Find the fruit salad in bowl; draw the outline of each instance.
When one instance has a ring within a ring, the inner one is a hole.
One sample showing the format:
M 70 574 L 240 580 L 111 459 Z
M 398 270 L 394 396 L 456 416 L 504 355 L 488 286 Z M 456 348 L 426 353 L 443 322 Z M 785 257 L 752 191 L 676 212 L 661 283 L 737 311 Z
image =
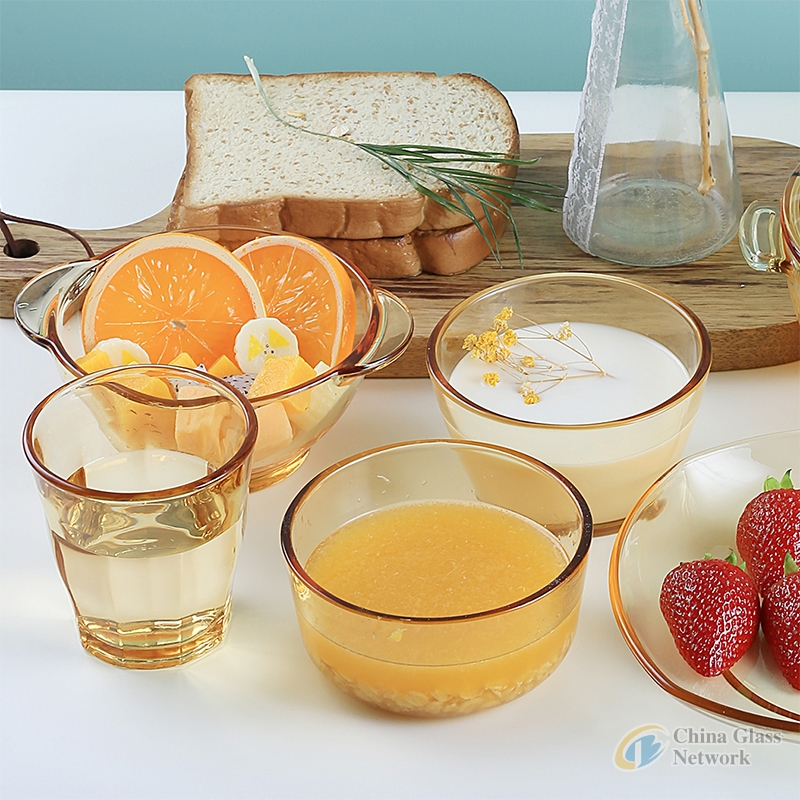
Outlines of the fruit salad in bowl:
M 800 557 L 800 492 L 791 486 L 787 471 L 800 477 L 800 430 L 747 439 L 689 457 L 667 472 L 644 494 L 623 523 L 612 553 L 609 581 L 612 606 L 619 628 L 636 658 L 659 686 L 683 701 L 734 722 L 780 731 L 789 738 L 800 738 L 800 689 L 797 682 L 800 663 L 800 580 L 794 566 Z
M 29 282 L 15 301 L 15 319 L 28 338 L 52 351 L 64 380 L 112 367 L 136 363 L 170 364 L 205 371 L 228 382 L 248 397 L 258 416 L 259 434 L 254 454 L 251 489 L 258 489 L 282 479 L 302 463 L 314 442 L 340 418 L 363 377 L 393 362 L 407 349 L 414 323 L 404 304 L 389 292 L 373 286 L 355 267 L 314 241 L 303 237 L 243 228 L 210 228 L 149 235 L 93 259 L 54 267 Z

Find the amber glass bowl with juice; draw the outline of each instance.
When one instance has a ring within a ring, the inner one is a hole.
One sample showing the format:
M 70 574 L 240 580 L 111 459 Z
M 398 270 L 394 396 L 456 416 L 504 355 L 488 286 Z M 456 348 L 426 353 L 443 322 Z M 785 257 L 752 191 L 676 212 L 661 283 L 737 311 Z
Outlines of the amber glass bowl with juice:
M 315 664 L 337 687 L 365 702 L 393 712 L 431 717 L 463 714 L 504 703 L 526 693 L 550 675 L 566 655 L 575 633 L 592 530 L 591 513 L 578 491 L 557 472 L 530 457 L 496 446 L 463 441 L 433 440 L 397 444 L 360 454 L 329 468 L 309 483 L 292 502 L 282 522 L 281 541 L 290 576 L 303 643 Z

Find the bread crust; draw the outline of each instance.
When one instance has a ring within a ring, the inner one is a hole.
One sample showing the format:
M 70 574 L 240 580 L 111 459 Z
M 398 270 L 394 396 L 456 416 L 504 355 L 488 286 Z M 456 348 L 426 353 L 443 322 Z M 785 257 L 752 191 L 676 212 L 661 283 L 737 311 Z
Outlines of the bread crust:
M 202 112 L 196 97 L 196 87 L 206 80 L 223 80 L 241 84 L 252 81 L 248 75 L 198 75 L 190 76 L 185 85 L 187 140 L 187 161 L 182 180 L 175 194 L 170 211 L 170 227 L 181 228 L 211 225 L 234 225 L 257 226 L 276 231 L 294 232 L 314 238 L 377 239 L 400 237 L 415 231 L 438 231 L 462 227 L 470 221 L 468 216 L 447 209 L 409 187 L 409 191 L 380 201 L 352 199 L 330 199 L 303 196 L 255 197 L 249 202 L 193 206 L 188 203 L 184 185 L 193 182 L 197 170 L 196 145 Z M 519 134 L 515 118 L 503 95 L 493 86 L 479 76 L 460 74 L 446 78 L 457 78 L 491 94 L 498 112 L 496 124 L 510 142 L 509 155 L 519 152 Z M 399 73 L 335 72 L 309 75 L 261 76 L 265 79 L 310 82 L 329 79 L 353 82 L 355 87 L 362 78 L 383 78 L 389 84 L 411 74 L 426 80 L 443 80 L 433 73 Z M 467 202 L 476 219 L 483 218 L 483 211 L 477 198 L 467 197 Z M 493 173 L 510 177 L 517 173 L 514 167 L 498 166 Z M 443 188 L 441 194 L 450 196 Z
M 407 234 L 403 236 L 367 239 L 316 238 L 318 242 L 352 263 L 371 279 L 391 279 L 413 277 L 422 272 L 422 265 L 411 235 Z
M 313 238 L 325 237 L 355 239 L 374 239 L 401 235 L 420 226 L 423 222 L 422 203 L 415 197 L 380 204 L 358 201 L 344 203 L 332 200 L 320 200 L 298 197 L 289 197 L 242 204 L 214 205 L 198 208 L 183 206 L 177 190 L 170 209 L 168 225 L 172 228 L 185 228 L 222 225 L 259 227 L 276 232 L 295 233 Z
M 424 272 L 440 275 L 455 275 L 466 271 L 484 260 L 491 252 L 491 248 L 476 224 L 471 224 L 457 228 L 436 232 L 418 231 L 411 235 Z M 494 241 L 495 234 L 498 240 L 506 229 L 507 219 L 496 212 L 490 212 L 494 228 L 494 234 L 486 218 L 479 224 L 490 241 Z
M 365 240 L 355 240 L 331 238 L 317 238 L 319 242 L 353 263 L 371 279 L 391 279 L 412 277 L 423 272 L 440 275 L 452 275 L 464 272 L 479 263 L 490 254 L 491 249 L 476 225 L 471 223 L 466 225 L 444 231 L 416 231 L 404 236 Z M 492 216 L 496 234 L 499 238 L 505 230 L 507 219 L 494 212 Z M 484 218 L 482 226 L 490 240 L 494 237 L 487 222 Z
M 463 272 L 480 263 L 492 250 L 474 223 L 469 224 L 445 230 L 428 230 L 420 229 L 399 237 L 378 237 L 366 239 L 353 239 L 329 237 L 313 237 L 322 244 L 353 263 L 371 279 L 392 279 L 414 277 L 424 271 L 432 274 L 453 275 Z M 197 215 L 195 223 L 185 224 L 183 218 L 175 212 L 183 207 L 179 204 L 171 211 L 167 224 L 167 230 L 208 226 L 212 228 L 218 226 L 216 211 L 207 215 Z M 243 230 L 234 233 L 233 239 L 226 239 L 224 230 L 213 237 L 232 250 L 249 240 Z M 498 239 L 502 236 L 508 220 L 497 212 L 492 212 L 494 231 Z M 260 218 L 241 223 L 245 228 L 252 227 L 277 232 L 277 229 L 262 224 Z M 494 236 L 484 217 L 480 224 L 490 241 Z M 183 176 L 177 187 L 176 197 L 180 199 L 183 189 Z

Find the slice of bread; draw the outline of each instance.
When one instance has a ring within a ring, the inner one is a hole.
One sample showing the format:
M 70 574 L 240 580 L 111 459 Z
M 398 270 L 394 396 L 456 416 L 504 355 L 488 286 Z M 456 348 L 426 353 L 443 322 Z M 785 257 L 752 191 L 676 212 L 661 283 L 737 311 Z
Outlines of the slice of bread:
M 284 119 L 308 131 L 288 127 L 270 114 L 249 75 L 194 75 L 185 84 L 187 116 L 187 162 L 183 180 L 172 204 L 169 227 L 182 228 L 206 225 L 252 225 L 276 231 L 289 231 L 317 238 L 372 239 L 403 236 L 417 230 L 444 230 L 465 225 L 469 217 L 448 211 L 415 190 L 400 174 L 351 144 L 313 135 L 307 131 L 339 135 L 354 141 L 382 144 L 444 145 L 477 150 L 516 154 L 520 147 L 516 121 L 503 95 L 483 79 L 463 74 L 440 77 L 431 73 L 321 73 L 308 75 L 262 76 L 262 84 L 275 110 Z M 495 165 L 474 165 L 476 169 L 513 177 L 514 168 Z M 473 202 L 476 216 L 481 216 L 479 204 Z M 434 190 L 447 192 L 440 183 Z
M 418 229 L 402 236 L 364 239 L 351 239 L 316 237 L 316 240 L 356 265 L 371 279 L 413 277 L 423 271 L 434 274 L 449 275 L 464 272 L 482 261 L 492 250 L 475 224 L 469 224 L 443 230 Z M 232 251 L 258 235 L 262 235 L 268 230 L 255 219 L 251 224 L 241 223 L 242 227 L 220 227 L 212 223 L 204 230 L 204 234 Z M 480 224 L 490 241 L 503 235 L 507 224 L 507 218 L 492 211 L 493 232 L 484 217 L 479 217 Z M 185 180 L 182 176 L 175 197 L 180 200 Z M 166 229 L 176 229 L 171 217 Z
M 418 230 L 400 237 L 390 237 L 356 240 L 352 239 L 318 238 L 318 241 L 359 267 L 370 279 L 382 279 L 411 277 L 423 272 L 441 275 L 452 275 L 466 271 L 480 262 L 492 251 L 475 223 L 445 230 Z M 506 226 L 506 218 L 498 214 L 493 214 L 494 230 L 499 239 Z M 493 235 L 485 218 L 481 223 L 491 242 Z

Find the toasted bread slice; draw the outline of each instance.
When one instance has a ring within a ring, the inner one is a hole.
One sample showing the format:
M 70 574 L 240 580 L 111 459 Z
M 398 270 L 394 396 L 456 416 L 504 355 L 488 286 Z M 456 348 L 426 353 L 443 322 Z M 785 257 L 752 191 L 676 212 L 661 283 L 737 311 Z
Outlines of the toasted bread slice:
M 519 152 L 519 136 L 516 121 L 503 95 L 483 79 L 463 74 L 440 77 L 431 73 L 323 73 L 306 75 L 262 76 L 263 87 L 277 113 L 296 128 L 284 124 L 269 113 L 249 75 L 193 75 L 185 85 L 187 116 L 187 162 L 183 180 L 173 201 L 169 226 L 175 229 L 205 225 L 245 225 L 298 233 L 316 238 L 375 239 L 403 236 L 417 230 L 444 230 L 467 225 L 469 217 L 446 209 L 415 190 L 406 179 L 373 156 L 346 142 L 314 135 L 308 131 L 341 136 L 358 143 L 439 145 L 510 154 Z M 478 163 L 474 168 L 504 176 L 514 176 L 514 167 Z M 480 205 L 470 198 L 474 215 L 481 217 Z M 430 187 L 446 195 L 442 184 Z
M 317 237 L 316 240 L 352 263 L 372 279 L 388 279 L 412 277 L 423 271 L 434 274 L 447 275 L 464 272 L 484 259 L 492 251 L 474 223 L 444 230 L 418 229 L 402 236 L 365 239 L 344 239 Z M 260 231 L 265 231 L 265 226 L 258 224 L 237 228 L 213 230 L 217 226 L 213 226 L 202 234 L 233 250 L 250 240 Z M 493 212 L 494 233 L 499 240 L 505 230 L 508 219 Z M 481 225 L 491 242 L 493 235 L 484 217 L 478 216 Z M 179 227 L 175 218 L 171 216 L 167 226 L 169 230 Z M 175 197 L 180 197 L 183 185 L 182 177 Z

